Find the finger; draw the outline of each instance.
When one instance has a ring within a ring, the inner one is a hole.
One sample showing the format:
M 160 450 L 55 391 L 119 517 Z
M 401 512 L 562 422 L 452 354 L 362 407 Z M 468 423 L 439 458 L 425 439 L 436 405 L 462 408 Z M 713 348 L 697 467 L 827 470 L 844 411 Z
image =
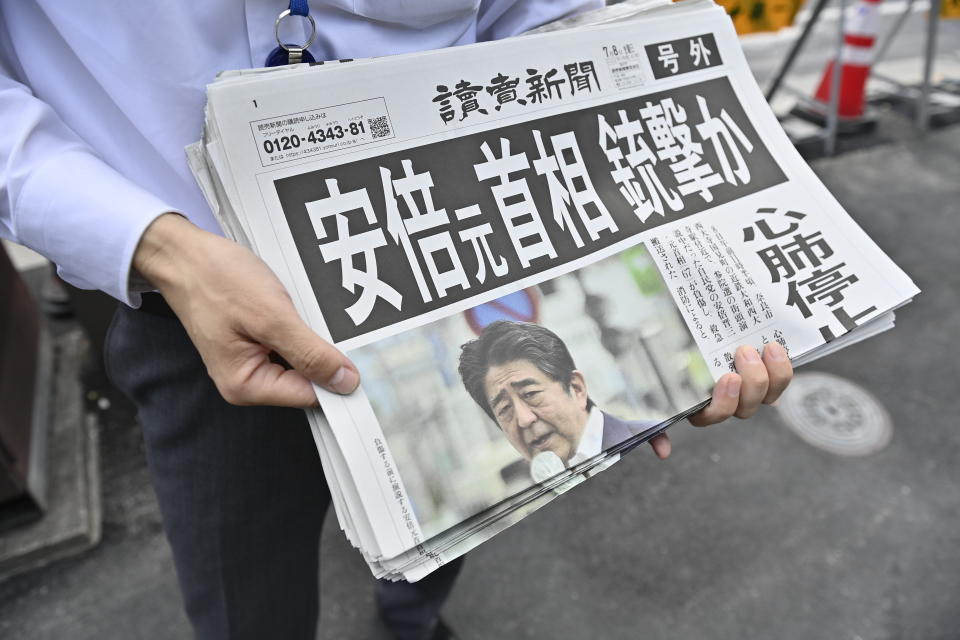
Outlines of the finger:
M 313 382 L 335 393 L 348 394 L 355 390 L 359 384 L 359 374 L 354 364 L 338 350 L 313 332 L 299 317 L 295 315 L 282 324 L 275 322 L 270 335 L 263 336 L 264 342 L 277 352 L 296 370 Z
M 662 460 L 668 458 L 672 450 L 672 445 L 666 433 L 661 433 L 652 438 L 649 442 L 656 456 Z
M 318 401 L 311 381 L 296 370 L 285 368 L 278 364 L 265 360 L 250 373 L 236 392 L 226 399 L 233 404 L 248 405 L 263 405 L 305 408 L 318 406 Z
M 789 384 L 793 376 L 792 364 L 784 347 L 775 342 L 765 345 L 762 359 L 767 369 L 769 380 L 768 390 L 763 400 L 764 404 L 771 404 L 776 401 Z
M 748 345 L 743 345 L 736 351 L 735 364 L 737 372 L 742 376 L 742 382 L 738 406 L 734 415 L 740 418 L 747 418 L 753 415 L 768 392 L 769 380 L 767 370 L 756 349 Z
M 731 417 L 737 409 L 741 390 L 742 380 L 740 375 L 736 373 L 729 373 L 722 376 L 715 386 L 713 392 L 713 396 L 709 405 L 689 418 L 690 423 L 698 427 L 703 427 L 718 423 Z

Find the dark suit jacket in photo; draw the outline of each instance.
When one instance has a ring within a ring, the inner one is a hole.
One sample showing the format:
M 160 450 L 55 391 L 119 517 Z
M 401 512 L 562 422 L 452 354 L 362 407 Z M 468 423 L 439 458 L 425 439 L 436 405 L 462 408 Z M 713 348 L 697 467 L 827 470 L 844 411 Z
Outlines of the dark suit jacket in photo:
M 659 421 L 626 421 L 602 411 L 604 420 L 603 426 L 602 449 L 605 451 L 610 448 L 639 433 L 643 432 L 659 423 Z

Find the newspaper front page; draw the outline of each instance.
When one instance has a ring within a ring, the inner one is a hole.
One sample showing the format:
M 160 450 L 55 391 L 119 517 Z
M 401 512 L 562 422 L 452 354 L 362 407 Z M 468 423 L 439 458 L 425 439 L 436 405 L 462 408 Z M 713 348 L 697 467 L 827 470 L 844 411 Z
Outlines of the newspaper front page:
M 533 511 L 707 399 L 715 380 L 733 367 L 733 352 L 741 344 L 782 343 L 794 359 L 817 354 L 871 327 L 888 328 L 891 312 L 918 292 L 913 284 L 848 216 L 790 145 L 751 76 L 728 18 L 717 5 L 701 0 L 658 8 L 614 22 L 438 51 L 227 76 L 210 86 L 206 145 L 189 150 L 198 178 L 228 234 L 255 249 L 285 283 L 307 323 L 356 362 L 364 384 L 348 398 L 317 390 L 323 412 L 310 415 L 342 525 L 379 575 L 415 579 Z

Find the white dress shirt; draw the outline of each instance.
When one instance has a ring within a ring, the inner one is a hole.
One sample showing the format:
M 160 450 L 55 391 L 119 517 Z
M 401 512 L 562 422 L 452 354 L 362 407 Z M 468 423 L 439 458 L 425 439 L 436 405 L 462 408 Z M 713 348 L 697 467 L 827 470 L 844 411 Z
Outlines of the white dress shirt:
M 578 444 L 577 449 L 573 456 L 567 462 L 567 467 L 572 467 L 601 453 L 603 449 L 602 447 L 604 426 L 604 417 L 602 412 L 595 406 L 589 411 L 587 424 Z
M 287 0 L 165 0 L 161 2 L 117 2 L 113 0 L 0 0 L 0 235 L 31 248 L 57 263 L 60 276 L 80 288 L 98 288 L 135 307 L 140 296 L 128 286 L 131 260 L 142 233 L 157 216 L 168 211 L 181 212 L 203 229 L 220 232 L 188 168 L 183 148 L 200 137 L 206 86 L 220 70 L 260 66 L 275 45 L 274 22 Z M 317 42 L 309 49 L 317 60 L 377 56 L 458 45 L 510 36 L 571 13 L 602 5 L 601 0 L 311 0 L 311 14 L 317 22 Z M 289 19 L 288 43 L 303 43 L 303 19 Z

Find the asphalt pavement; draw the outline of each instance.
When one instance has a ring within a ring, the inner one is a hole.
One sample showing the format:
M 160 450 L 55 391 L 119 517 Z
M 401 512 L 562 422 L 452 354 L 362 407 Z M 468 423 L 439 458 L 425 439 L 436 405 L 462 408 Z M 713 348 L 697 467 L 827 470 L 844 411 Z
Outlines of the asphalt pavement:
M 893 438 L 883 450 L 861 458 L 841 457 L 811 446 L 790 430 L 776 408 L 766 408 L 754 418 L 700 430 L 684 424 L 671 429 L 675 454 L 663 463 L 643 449 L 472 552 L 445 613 L 448 620 L 467 640 L 530 638 L 663 639 L 894 640 L 960 639 L 960 434 L 955 416 L 960 318 L 960 126 L 938 130 L 921 139 L 892 114 L 885 115 L 881 144 L 812 163 L 817 173 L 867 233 L 913 278 L 924 293 L 898 314 L 896 329 L 804 368 L 832 373 L 861 385 L 880 399 L 893 420 Z M 0 583 L 0 637 L 23 639 L 169 639 L 190 637 L 144 461 L 140 431 L 128 410 L 117 403 L 102 415 L 101 438 L 104 493 L 104 531 L 102 544 L 83 556 Z M 387 639 L 374 613 L 371 578 L 359 554 L 349 546 L 330 516 L 321 545 L 321 639 Z

